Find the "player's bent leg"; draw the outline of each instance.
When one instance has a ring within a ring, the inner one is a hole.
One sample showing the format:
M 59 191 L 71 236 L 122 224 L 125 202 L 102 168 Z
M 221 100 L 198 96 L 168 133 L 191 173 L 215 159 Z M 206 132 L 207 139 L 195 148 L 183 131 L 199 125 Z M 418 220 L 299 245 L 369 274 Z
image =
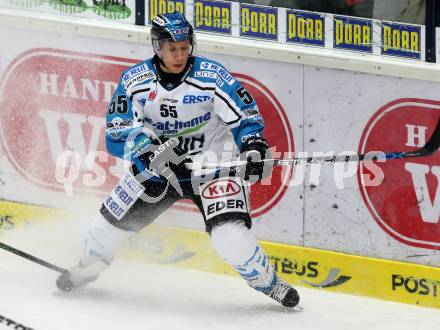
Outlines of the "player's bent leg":
M 108 268 L 114 255 L 126 240 L 133 232 L 120 229 L 111 224 L 98 212 L 88 229 L 85 237 L 83 253 L 78 264 L 65 273 L 59 276 L 56 282 L 57 287 L 63 291 L 72 291 L 83 287 L 96 280 L 101 272 Z
M 286 307 L 293 307 L 297 305 L 299 301 L 299 296 L 296 290 L 286 282 L 277 276 L 272 265 L 269 261 L 267 256 L 259 244 L 256 239 L 245 225 L 243 221 L 230 221 L 218 224 L 213 227 L 211 231 L 211 236 L 213 245 L 217 252 L 228 264 L 232 265 L 251 287 L 266 294 Z
M 73 267 L 69 272 L 61 275 L 57 281 L 57 285 L 60 290 L 69 291 L 82 287 L 96 280 L 99 274 L 108 267 L 113 257 L 129 236 L 140 231 L 162 213 L 180 197 L 174 189 L 168 189 L 167 183 L 146 181 L 141 185 L 131 173 L 127 173 L 114 187 L 102 205 L 101 209 L 92 222 L 86 234 L 84 251 L 77 266 Z M 152 197 L 162 196 L 157 202 L 151 203 L 140 198 L 143 194 Z

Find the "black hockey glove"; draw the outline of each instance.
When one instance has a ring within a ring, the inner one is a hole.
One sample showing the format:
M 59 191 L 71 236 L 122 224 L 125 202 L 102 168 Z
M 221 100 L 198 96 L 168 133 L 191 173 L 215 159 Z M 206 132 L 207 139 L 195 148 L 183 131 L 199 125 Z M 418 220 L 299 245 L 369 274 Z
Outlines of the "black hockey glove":
M 179 139 L 175 138 L 167 138 L 162 136 L 155 140 L 139 158 L 145 163 L 148 170 L 152 171 L 165 178 L 169 181 L 170 179 L 182 176 L 183 163 L 186 159 L 185 152 L 179 146 Z
M 244 180 L 249 181 L 255 183 L 263 179 L 271 174 L 272 168 L 270 164 L 261 162 L 264 160 L 271 158 L 271 153 L 269 149 L 269 145 L 266 140 L 262 137 L 252 136 L 243 143 L 241 147 L 241 158 L 248 162 L 245 169 Z

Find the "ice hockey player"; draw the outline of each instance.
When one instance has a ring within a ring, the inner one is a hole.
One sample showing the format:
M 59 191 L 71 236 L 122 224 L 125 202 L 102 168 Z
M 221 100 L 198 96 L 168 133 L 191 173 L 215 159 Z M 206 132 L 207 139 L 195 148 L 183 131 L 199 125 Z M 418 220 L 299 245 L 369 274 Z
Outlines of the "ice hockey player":
M 266 294 L 286 307 L 295 307 L 300 300 L 297 291 L 277 275 L 266 254 L 250 231 L 251 221 L 246 181 L 258 181 L 272 172 L 260 161 L 270 156 L 269 144 L 262 136 L 264 124 L 255 101 L 251 94 L 218 62 L 195 55 L 196 39 L 191 25 L 180 12 L 156 16 L 152 22 L 151 37 L 154 56 L 127 69 L 123 73 L 108 109 L 107 117 L 106 140 L 108 152 L 117 157 L 132 160 L 132 167 L 112 190 L 92 222 L 86 234 L 83 253 L 78 264 L 56 280 L 59 290 L 68 291 L 77 289 L 97 279 L 98 275 L 108 267 L 114 255 L 128 237 L 140 231 L 181 198 L 191 199 L 203 214 L 206 230 L 217 253 L 241 275 L 251 287 Z M 243 175 L 217 174 L 199 181 L 184 165 L 208 153 L 214 154 L 223 160 L 227 150 L 231 159 L 244 159 L 248 161 Z M 233 195 L 226 188 L 233 190 Z

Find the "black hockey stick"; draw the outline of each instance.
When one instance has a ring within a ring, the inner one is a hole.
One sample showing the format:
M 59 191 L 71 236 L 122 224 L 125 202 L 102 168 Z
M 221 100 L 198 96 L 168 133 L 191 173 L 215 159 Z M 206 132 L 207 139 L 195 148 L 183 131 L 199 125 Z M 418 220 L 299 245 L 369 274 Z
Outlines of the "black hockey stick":
M 408 152 L 403 152 L 373 153 L 350 155 L 337 155 L 329 156 L 307 157 L 276 159 L 265 159 L 262 162 L 272 166 L 285 166 L 302 164 L 325 163 L 345 162 L 369 160 L 387 160 L 426 156 L 430 155 L 439 149 L 440 145 L 440 118 L 436 127 L 428 142 L 421 148 Z M 233 169 L 242 167 L 247 165 L 247 160 L 238 160 L 240 161 L 216 163 L 186 163 L 185 166 L 191 170 L 212 170 Z
M 0 242 L 0 248 L 13 253 L 24 258 L 50 269 L 60 273 L 63 274 L 69 271 L 66 270 L 66 269 L 59 267 L 48 262 L 31 255 L 6 244 Z

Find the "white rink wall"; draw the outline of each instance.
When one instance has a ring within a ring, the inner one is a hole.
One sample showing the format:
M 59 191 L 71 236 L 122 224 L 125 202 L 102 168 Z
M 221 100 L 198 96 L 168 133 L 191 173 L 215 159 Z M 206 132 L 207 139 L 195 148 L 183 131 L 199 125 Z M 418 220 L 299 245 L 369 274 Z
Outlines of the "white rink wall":
M 83 163 L 72 185 L 72 190 L 67 190 L 56 178 L 56 162 L 63 151 L 76 150 L 83 161 L 94 151 L 104 151 L 104 119 L 110 91 L 122 68 L 152 55 L 145 28 L 113 23 L 102 23 L 84 19 L 61 19 L 48 15 L 36 15 L 8 9 L 0 9 L 0 40 L 8 40 L 0 44 L 1 105 L 1 133 L 2 141 L 0 198 L 27 203 L 75 209 L 80 205 L 91 209 L 91 215 L 117 178 L 123 166 L 111 158 L 97 159 L 102 172 Z M 221 62 L 242 81 L 256 97 L 267 123 L 267 136 L 282 152 L 331 152 L 401 151 L 412 150 L 428 139 L 439 116 L 440 71 L 438 65 L 407 60 L 384 58 L 318 49 L 242 40 L 199 34 L 198 53 Z M 269 188 L 253 187 L 254 229 L 258 239 L 360 255 L 439 266 L 440 227 L 439 156 L 407 160 L 394 160 L 381 165 L 385 180 L 377 187 L 363 187 L 358 168 L 327 165 L 307 167 L 304 180 L 297 184 L 292 180 L 286 185 L 281 184 L 279 172 Z M 203 229 L 201 218 L 190 204 L 181 203 L 161 217 L 158 222 L 180 227 Z M 99 178 L 104 182 L 93 187 L 86 183 Z M 73 175 L 70 169 L 62 173 Z

